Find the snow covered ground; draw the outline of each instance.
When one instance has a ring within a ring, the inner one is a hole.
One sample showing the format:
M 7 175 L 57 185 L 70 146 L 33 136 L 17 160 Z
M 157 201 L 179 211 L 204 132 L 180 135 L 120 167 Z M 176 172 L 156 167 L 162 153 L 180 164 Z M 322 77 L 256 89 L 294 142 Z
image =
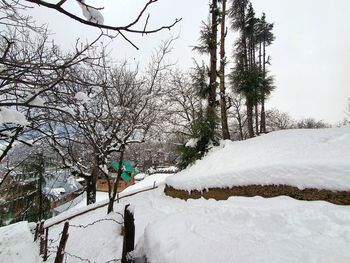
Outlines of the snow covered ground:
M 0 228 L 0 263 L 36 263 L 43 262 L 39 256 L 38 248 L 33 241 L 34 238 L 30 231 L 28 223 L 29 222 L 24 221 Z
M 135 215 L 137 254 L 146 254 L 151 263 L 170 263 L 215 262 L 250 263 L 310 262 L 327 263 L 331 262 L 344 263 L 350 262 L 350 206 L 339 206 L 320 201 L 310 202 L 294 200 L 288 197 L 281 197 L 265 199 L 260 197 L 249 198 L 241 197 L 231 198 L 225 201 L 206 200 L 202 199 L 185 201 L 164 196 L 162 185 L 158 189 L 138 194 L 121 200 L 119 204 L 115 204 L 115 213 L 106 216 L 106 206 L 74 219 L 69 223 L 85 225 L 100 219 L 108 218 L 121 219 L 117 212 L 122 212 L 126 204 L 130 203 Z M 122 238 L 119 225 L 108 221 L 85 229 L 77 228 L 71 228 L 66 251 L 73 255 L 78 255 L 83 258 L 87 258 L 92 262 L 103 262 L 113 259 L 118 259 L 122 249 Z M 50 239 L 56 239 L 63 228 L 63 224 L 50 228 Z M 75 262 L 73 257 L 67 256 L 67 262 Z M 148 188 L 154 185 L 150 176 Z M 139 189 L 146 187 L 145 182 Z M 53 262 L 53 257 L 49 261 Z
M 247 263 L 314 262 L 327 263 L 331 262 L 344 263 L 350 262 L 350 206 L 339 206 L 320 201 L 312 202 L 300 201 L 285 197 L 281 197 L 265 199 L 260 197 L 249 198 L 243 197 L 235 197 L 224 201 L 206 200 L 202 199 L 185 201 L 164 196 L 163 188 L 161 184 L 157 189 L 121 199 L 119 204 L 115 203 L 115 212 L 106 216 L 107 207 L 103 207 L 70 220 L 69 238 L 66 249 L 67 262 L 77 262 L 76 256 L 95 262 L 105 262 L 109 260 L 121 258 L 122 245 L 121 226 L 114 221 L 123 221 L 118 213 L 122 213 L 125 205 L 130 203 L 135 215 L 137 254 L 146 254 L 151 263 L 166 263 L 218 262 Z M 50 227 L 49 235 L 50 256 L 48 262 L 54 262 L 54 252 L 58 244 L 59 234 L 62 230 L 63 224 Z M 153 186 L 154 181 L 150 175 L 147 184 L 135 184 L 133 191 Z M 33 263 L 38 261 L 5 261 L 0 257 L 0 262 L 24 262 Z M 23 240 L 27 246 L 32 244 L 32 237 Z M 1 227 L 0 236 L 1 243 L 6 240 Z M 75 211 L 66 211 L 59 216 L 64 216 Z M 82 228 L 94 222 L 94 225 Z M 161 175 L 155 175 L 155 179 Z M 23 255 L 22 251 L 18 254 Z
M 214 181 L 214 186 L 228 186 L 236 181 L 229 179 L 229 171 L 239 183 L 290 184 L 295 183 L 299 187 L 318 187 L 332 189 L 349 189 L 349 171 L 350 165 L 349 144 L 350 128 L 345 128 L 322 130 L 300 130 L 271 133 L 245 142 L 226 143 L 219 149 L 213 150 L 205 158 L 186 170 L 176 175 L 153 175 L 125 190 L 121 195 L 125 195 L 144 189 L 150 188 L 155 184 L 159 188 L 121 199 L 114 207 L 115 212 L 106 215 L 107 207 L 102 207 L 70 220 L 69 238 L 66 248 L 66 262 L 82 262 L 77 257 L 94 262 L 104 262 L 121 258 L 123 239 L 121 233 L 121 214 L 126 204 L 130 204 L 134 213 L 136 230 L 136 255 L 145 254 L 151 263 L 190 263 L 194 262 L 213 263 L 219 262 L 242 263 L 334 263 L 350 263 L 350 206 L 341 206 L 321 201 L 300 201 L 284 196 L 265 199 L 261 197 L 232 197 L 224 201 L 199 199 L 186 201 L 165 196 L 163 192 L 165 181 L 176 184 L 178 179 L 179 186 L 204 188 Z M 54 262 L 54 254 L 64 223 L 51 227 L 49 233 L 50 256 L 48 262 Z M 88 208 L 82 207 L 76 210 L 66 211 L 49 222 Z M 209 175 L 214 175 L 222 180 L 209 180 Z M 244 170 L 247 178 L 243 180 Z M 237 165 L 243 168 L 237 171 Z M 3 238 L 0 230 L 1 244 Z
M 267 185 L 278 184 L 294 186 L 300 189 L 311 188 L 350 191 L 350 126 L 340 128 L 309 130 L 287 130 L 274 132 L 244 141 L 233 142 L 229 141 L 224 141 L 221 146 L 213 149 L 202 160 L 198 160 L 194 165 L 168 178 L 166 183 L 174 188 L 184 190 L 202 190 L 214 187 L 224 187 L 241 186 L 255 184 Z

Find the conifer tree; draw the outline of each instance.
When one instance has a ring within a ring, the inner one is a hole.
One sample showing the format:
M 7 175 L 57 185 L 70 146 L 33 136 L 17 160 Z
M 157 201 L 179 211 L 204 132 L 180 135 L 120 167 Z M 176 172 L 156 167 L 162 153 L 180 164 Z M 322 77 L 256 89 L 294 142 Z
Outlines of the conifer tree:
M 266 67 L 267 64 L 270 64 L 269 59 L 270 58 L 266 58 L 266 47 L 271 45 L 275 38 L 272 32 L 274 25 L 266 22 L 266 16 L 264 12 L 261 18 L 258 23 L 258 36 L 260 44 L 260 53 L 259 57 L 260 62 L 260 66 L 263 76 L 263 80 L 260 93 L 261 95 L 261 111 L 260 132 L 266 133 L 266 128 L 265 105 L 265 101 L 274 88 L 273 83 L 273 77 L 268 75 Z
M 248 17 L 247 13 L 249 2 L 248 0 L 233 0 L 230 12 L 230 17 L 232 21 L 232 28 L 241 34 L 235 44 L 235 56 L 236 64 L 233 72 L 231 76 L 231 81 L 234 86 L 236 91 L 244 95 L 246 100 L 248 133 L 250 138 L 254 136 L 253 121 L 254 90 L 254 86 L 256 82 L 256 69 L 252 62 L 253 61 L 252 54 L 251 43 L 247 43 L 249 39 L 252 40 L 250 33 L 250 23 L 255 22 L 248 20 L 252 14 Z
M 239 37 L 235 44 L 234 56 L 236 64 L 231 75 L 231 81 L 236 91 L 245 97 L 247 112 L 247 125 L 249 138 L 260 132 L 266 132 L 265 115 L 265 101 L 267 97 L 273 89 L 273 78 L 267 74 L 266 64 L 269 64 L 269 57 L 266 59 L 266 47 L 272 44 L 274 37 L 272 33 L 273 25 L 266 22 L 264 13 L 261 19 L 256 18 L 255 12 L 253 7 L 249 0 L 233 0 L 229 15 L 232 22 L 232 28 L 239 32 Z M 259 129 L 259 103 L 261 103 L 260 130 Z M 255 110 L 255 133 L 254 130 L 254 122 L 253 120 Z

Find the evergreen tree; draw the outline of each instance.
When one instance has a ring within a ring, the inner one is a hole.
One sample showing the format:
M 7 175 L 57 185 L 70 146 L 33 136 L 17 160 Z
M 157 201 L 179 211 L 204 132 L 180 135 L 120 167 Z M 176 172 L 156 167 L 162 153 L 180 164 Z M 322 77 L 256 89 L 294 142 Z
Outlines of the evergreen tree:
M 216 110 L 217 106 L 216 95 L 217 85 L 218 87 L 217 79 L 218 75 L 217 70 L 217 50 L 218 42 L 217 38 L 219 21 L 219 17 L 218 0 L 212 0 L 210 7 L 211 18 L 209 24 L 203 23 L 200 33 L 199 45 L 193 48 L 201 53 L 208 53 L 210 58 L 209 70 L 208 71 L 204 64 L 200 66 L 197 64 L 192 78 L 199 95 L 202 99 L 207 101 L 205 107 L 201 107 L 197 114 L 197 116 L 192 124 L 192 136 L 191 141 L 196 143 L 187 144 L 181 147 L 180 148 L 182 159 L 180 164 L 180 168 L 184 168 L 189 164 L 202 157 L 211 145 L 219 144 L 216 135 L 216 130 L 218 119 Z
M 192 75 L 192 85 L 197 89 L 198 95 L 205 103 L 199 108 L 195 118 L 191 126 L 192 135 L 189 141 L 184 145 L 180 146 L 179 150 L 181 154 L 181 161 L 179 165 L 181 170 L 185 168 L 196 160 L 202 158 L 205 153 L 207 152 L 211 145 L 215 145 L 218 144 L 218 140 L 215 128 L 211 128 L 216 126 L 217 120 L 216 111 L 213 112 L 211 107 L 208 106 L 207 102 L 209 94 L 210 89 L 208 83 L 208 70 L 204 63 L 201 66 L 197 64 Z
M 263 80 L 260 91 L 261 97 L 261 113 L 260 132 L 266 133 L 266 126 L 265 105 L 265 101 L 270 93 L 274 90 L 273 81 L 273 77 L 267 75 L 266 65 L 270 63 L 268 58 L 270 57 L 266 58 L 266 47 L 271 45 L 275 38 L 272 32 L 274 25 L 266 22 L 266 16 L 264 12 L 261 18 L 258 23 L 258 37 L 260 44 L 260 56 L 259 54 L 260 65 L 263 75 Z
M 253 65 L 253 50 L 252 46 L 253 40 L 253 29 L 255 21 L 254 20 L 254 13 L 250 4 L 249 13 L 247 12 L 248 10 L 249 0 L 233 0 L 230 15 L 232 23 L 232 28 L 240 33 L 240 35 L 235 45 L 235 54 L 236 65 L 233 72 L 231 81 L 237 91 L 245 96 L 247 111 L 247 121 L 249 138 L 254 136 L 253 121 L 253 110 L 255 94 L 254 87 L 249 85 L 257 83 L 253 80 L 256 76 L 256 70 L 255 65 Z
M 260 132 L 266 132 L 265 115 L 265 101 L 267 97 L 273 89 L 273 78 L 267 75 L 266 64 L 269 64 L 269 58 L 266 60 L 266 47 L 272 43 L 274 39 L 272 32 L 273 26 L 265 21 L 265 13 L 261 19 L 256 18 L 255 12 L 251 3 L 247 0 L 233 0 L 230 12 L 230 16 L 233 29 L 239 32 L 239 37 L 235 44 L 234 54 L 236 63 L 234 71 L 231 75 L 231 82 L 238 93 L 244 95 L 247 109 L 247 124 L 249 138 L 259 134 L 259 103 L 261 103 Z M 254 130 L 254 123 L 253 119 L 254 113 L 255 109 L 255 133 Z M 257 51 L 259 51 L 257 56 Z

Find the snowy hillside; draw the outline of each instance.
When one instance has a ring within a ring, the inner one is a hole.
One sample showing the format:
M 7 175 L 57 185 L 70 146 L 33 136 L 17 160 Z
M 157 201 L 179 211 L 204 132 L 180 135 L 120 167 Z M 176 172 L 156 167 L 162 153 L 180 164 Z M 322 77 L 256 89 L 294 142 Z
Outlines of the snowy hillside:
M 120 227 L 110 219 L 122 220 L 118 212 L 122 212 L 126 204 L 131 204 L 135 218 L 136 238 L 136 255 L 146 255 L 150 263 L 190 263 L 195 262 L 212 263 L 221 262 L 244 263 L 300 263 L 328 263 L 332 262 L 343 263 L 350 263 L 350 206 L 339 206 L 324 202 L 312 202 L 298 201 L 285 196 L 267 199 L 259 197 L 248 198 L 244 197 L 236 197 L 223 201 L 208 200 L 202 199 L 185 201 L 164 196 L 162 181 L 169 175 L 151 175 L 141 184 L 136 184 L 132 190 L 138 190 L 153 186 L 155 180 L 160 188 L 122 199 L 114 207 L 116 211 L 106 216 L 106 206 L 70 220 L 69 236 L 66 251 L 65 262 L 72 263 L 78 262 L 76 256 L 88 262 L 114 262 L 113 259 L 120 259 L 123 240 Z M 24 254 L 15 249 L 10 250 L 6 233 L 8 228 L 1 228 L 0 235 L 1 251 L 8 251 L 6 255 L 0 255 L 0 261 L 19 263 L 16 253 Z M 55 251 L 63 227 L 63 223 L 50 228 L 49 237 L 49 262 L 54 262 Z M 19 225 L 13 225 L 11 231 L 14 241 Z M 25 240 L 26 246 L 32 246 L 32 236 Z M 30 250 L 32 258 L 38 253 L 36 248 Z M 86 225 L 101 221 L 86 228 L 72 226 Z M 29 258 L 26 262 L 35 263 L 39 261 Z M 67 211 L 58 217 L 69 215 L 72 211 Z
M 167 185 L 183 190 L 202 190 L 215 187 L 226 187 L 252 185 L 286 185 L 298 187 L 299 189 L 312 188 L 350 191 L 350 126 L 340 128 L 309 130 L 288 130 L 275 132 L 248 140 L 235 142 L 227 141 L 222 142 L 221 146 L 213 149 L 204 158 L 185 170 L 167 178 Z
M 308 263 L 316 262 L 321 263 L 350 263 L 350 207 L 333 205 L 325 202 L 311 202 L 299 201 L 286 197 L 279 197 L 268 199 L 257 197 L 250 198 L 242 197 L 231 198 L 225 201 L 206 200 L 202 199 L 185 201 L 164 196 L 163 187 L 151 191 L 142 193 L 123 200 L 115 206 L 116 212 L 122 212 L 125 205 L 130 203 L 134 210 L 136 233 L 136 255 L 145 254 L 151 263 L 190 263 L 194 262 L 213 263 L 220 262 L 249 263 L 295 263 L 299 262 Z M 84 229 L 71 229 L 66 251 L 72 255 L 76 255 L 94 262 L 104 262 L 112 259 L 121 254 L 122 246 L 122 237 L 118 235 L 120 231 L 115 224 L 108 222 Z M 106 208 L 101 208 L 70 221 L 70 224 L 87 224 L 103 218 L 114 218 L 121 220 L 115 212 L 106 217 Z M 62 224 L 50 229 L 50 239 L 56 240 L 62 230 Z M 76 262 L 73 257 L 67 256 L 67 262 L 71 263 Z M 49 257 L 49 262 L 53 262 L 53 258 Z

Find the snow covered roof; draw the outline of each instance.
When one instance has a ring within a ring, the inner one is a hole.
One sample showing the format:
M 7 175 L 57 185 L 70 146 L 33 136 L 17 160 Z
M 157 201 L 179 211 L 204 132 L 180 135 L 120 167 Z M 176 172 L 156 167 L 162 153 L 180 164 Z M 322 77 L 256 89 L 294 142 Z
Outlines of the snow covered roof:
M 350 191 L 350 126 L 338 128 L 310 130 L 287 130 L 274 132 L 244 141 L 233 142 L 229 141 L 222 142 L 220 146 L 213 149 L 203 158 L 190 167 L 172 176 L 168 177 L 166 183 L 174 188 L 184 190 L 202 190 L 214 187 L 227 187 L 249 185 L 270 185 L 277 184 L 294 186 L 300 189 L 311 188 Z
M 60 199 L 62 197 L 70 193 L 83 189 L 83 186 L 71 175 L 69 170 L 59 170 L 55 172 L 44 176 L 46 185 L 45 186 L 44 191 L 48 196 L 51 200 L 56 201 Z

